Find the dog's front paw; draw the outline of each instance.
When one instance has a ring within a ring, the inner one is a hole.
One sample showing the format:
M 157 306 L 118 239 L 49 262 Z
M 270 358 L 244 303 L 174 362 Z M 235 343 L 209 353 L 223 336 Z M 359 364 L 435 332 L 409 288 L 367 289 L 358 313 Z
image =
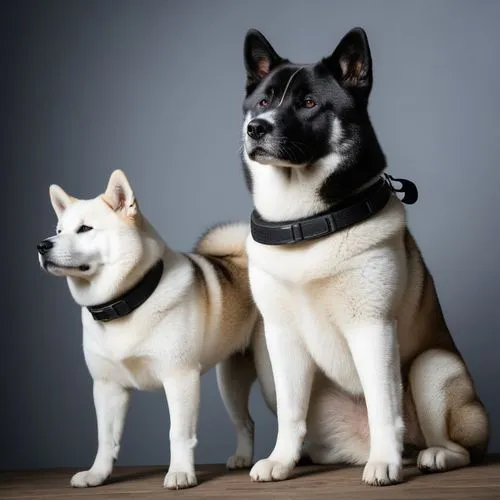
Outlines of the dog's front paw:
M 252 463 L 252 457 L 239 455 L 236 454 L 232 456 L 227 460 L 226 465 L 227 469 L 231 470 L 249 468 Z
M 93 487 L 98 486 L 103 484 L 107 478 L 109 474 L 106 472 L 100 472 L 90 469 L 90 470 L 78 472 L 71 479 L 71 486 L 78 488 Z
M 294 467 L 294 463 L 285 463 L 280 461 L 268 459 L 262 459 L 254 465 L 250 472 L 250 476 L 253 481 L 265 482 L 285 480 L 289 477 Z
M 176 489 L 174 490 L 189 488 L 197 485 L 197 481 L 196 476 L 194 471 L 188 472 L 173 471 L 169 471 L 166 475 L 164 481 L 164 487 L 168 489 Z
M 402 468 L 401 464 L 395 463 L 396 464 L 377 461 L 369 461 L 364 468 L 362 479 L 364 483 L 375 486 L 385 486 L 402 482 Z

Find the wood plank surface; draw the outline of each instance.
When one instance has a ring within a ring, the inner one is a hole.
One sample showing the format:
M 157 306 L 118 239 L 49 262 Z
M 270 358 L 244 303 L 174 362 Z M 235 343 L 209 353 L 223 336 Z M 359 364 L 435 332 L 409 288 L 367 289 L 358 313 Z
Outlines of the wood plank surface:
M 491 456 L 483 465 L 437 474 L 422 475 L 415 467 L 405 467 L 405 483 L 388 487 L 372 487 L 361 484 L 361 467 L 327 466 L 301 466 L 296 469 L 293 477 L 287 481 L 272 483 L 251 483 L 247 471 L 228 472 L 223 465 L 197 465 L 198 486 L 187 490 L 171 491 L 163 489 L 163 479 L 166 469 L 158 467 L 116 468 L 108 484 L 96 488 L 74 489 L 69 486 L 69 481 L 75 470 L 64 469 L 0 472 L 0 499 L 35 499 L 56 500 L 94 498 L 98 500 L 119 499 L 221 499 L 237 498 L 241 500 L 264 499 L 300 499 L 304 500 L 317 499 L 355 500 L 364 499 L 382 500 L 399 499 L 429 500 L 433 499 L 462 500 L 500 499 L 500 456 Z

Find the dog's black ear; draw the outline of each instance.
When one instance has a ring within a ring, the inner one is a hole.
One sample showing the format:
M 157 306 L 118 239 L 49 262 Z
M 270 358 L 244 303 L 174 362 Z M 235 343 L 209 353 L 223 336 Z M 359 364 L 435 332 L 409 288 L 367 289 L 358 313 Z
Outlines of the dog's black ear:
M 246 35 L 244 45 L 244 60 L 247 73 L 247 92 L 249 92 L 266 76 L 276 67 L 286 61 L 278 55 L 272 47 L 268 40 L 258 30 L 250 29 Z
M 346 34 L 340 42 L 332 55 L 325 59 L 323 61 L 333 74 L 337 81 L 345 88 L 350 90 L 354 96 L 367 103 L 373 80 L 372 73 L 372 63 L 370 50 L 366 33 L 363 29 L 358 27 L 353 29 Z

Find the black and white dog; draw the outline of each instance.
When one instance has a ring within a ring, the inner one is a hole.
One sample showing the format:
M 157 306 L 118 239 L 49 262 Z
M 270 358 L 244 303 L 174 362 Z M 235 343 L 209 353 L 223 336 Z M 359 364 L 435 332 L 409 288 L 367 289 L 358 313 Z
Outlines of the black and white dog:
M 275 448 L 269 457 L 253 466 L 250 477 L 261 482 L 288 478 L 298 460 L 305 433 L 321 435 L 323 427 L 329 431 L 315 440 L 329 445 L 328 454 L 322 457 L 320 449 L 309 450 L 313 460 L 322 462 L 345 461 L 366 463 L 362 480 L 377 486 L 402 481 L 402 446 L 408 442 L 419 448 L 418 465 L 424 471 L 440 471 L 463 466 L 484 453 L 488 439 L 488 420 L 466 367 L 445 324 L 432 278 L 406 225 L 405 209 L 382 176 L 387 163 L 368 116 L 367 107 L 372 84 L 372 62 L 366 33 L 360 28 L 350 31 L 330 56 L 315 64 L 298 65 L 280 57 L 260 33 L 251 29 L 245 39 L 246 97 L 244 102 L 243 159 L 247 183 L 253 195 L 255 210 L 252 219 L 252 234 L 247 241 L 250 280 L 253 296 L 264 318 L 265 335 L 275 381 L 279 429 Z M 335 430 L 330 426 L 334 420 L 324 420 L 324 425 L 306 426 L 311 390 L 318 368 L 333 382 L 326 414 L 339 423 Z M 350 407 L 348 417 L 337 414 Z

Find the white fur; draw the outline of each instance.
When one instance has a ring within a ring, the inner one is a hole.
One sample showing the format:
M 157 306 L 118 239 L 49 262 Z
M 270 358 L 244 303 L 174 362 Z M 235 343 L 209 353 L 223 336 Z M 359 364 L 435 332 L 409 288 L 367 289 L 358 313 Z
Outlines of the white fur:
M 265 481 L 287 478 L 300 456 L 302 444 L 306 433 L 306 421 L 310 395 L 315 369 L 313 361 L 308 352 L 304 349 L 298 332 L 288 329 L 286 321 L 269 322 L 266 325 L 266 342 L 272 362 L 272 369 L 276 386 L 277 412 L 279 427 L 277 439 L 274 449 L 268 459 L 259 461 L 252 470 L 251 476 L 253 480 Z M 251 280 L 259 280 L 254 276 Z M 285 356 L 279 353 L 286 352 Z
M 402 415 L 402 389 L 399 357 L 395 325 L 389 321 L 374 320 L 345 330 L 345 334 L 353 360 L 360 378 L 367 407 L 370 432 L 370 455 L 363 474 L 363 480 L 370 484 L 375 482 L 388 483 L 402 481 L 402 457 L 404 426 Z
M 429 350 L 417 358 L 412 367 L 409 375 L 420 423 L 428 448 L 420 452 L 417 462 L 419 467 L 431 471 L 439 471 L 461 467 L 470 464 L 469 452 L 463 447 L 449 439 L 446 423 L 448 410 L 445 398 L 435 396 L 445 394 L 445 384 L 449 381 L 467 374 L 466 369 L 459 357 L 454 354 L 438 350 Z

